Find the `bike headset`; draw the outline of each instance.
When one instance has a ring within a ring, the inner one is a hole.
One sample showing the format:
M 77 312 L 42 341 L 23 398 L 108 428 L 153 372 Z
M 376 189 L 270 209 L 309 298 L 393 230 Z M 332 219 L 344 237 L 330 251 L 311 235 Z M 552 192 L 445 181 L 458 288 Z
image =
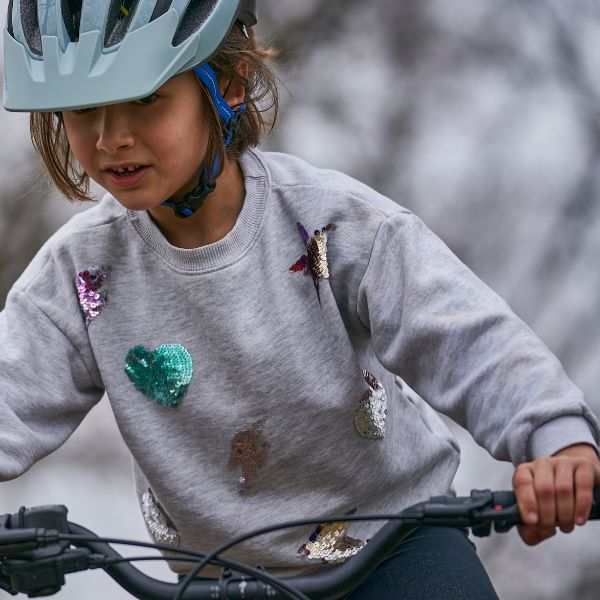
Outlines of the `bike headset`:
M 246 27 L 256 25 L 256 0 L 10 0 L 6 25 L 4 29 L 4 107 L 9 111 L 42 111 L 55 112 L 137 100 L 149 96 L 172 77 L 192 69 L 209 94 L 221 121 L 224 145 L 228 146 L 234 138 L 239 118 L 246 108 L 245 102 L 234 112 L 220 93 L 216 75 L 207 61 L 215 54 L 236 23 L 247 37 Z M 180 201 L 166 200 L 161 204 L 172 207 L 177 216 L 184 218 L 192 215 L 215 188 L 221 158 L 218 153 L 210 169 L 204 166 L 197 186 Z

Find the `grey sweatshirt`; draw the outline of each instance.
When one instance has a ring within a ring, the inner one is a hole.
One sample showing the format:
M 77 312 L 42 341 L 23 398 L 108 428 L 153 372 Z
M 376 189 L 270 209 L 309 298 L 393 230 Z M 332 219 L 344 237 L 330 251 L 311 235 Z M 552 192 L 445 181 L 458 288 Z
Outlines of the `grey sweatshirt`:
M 219 242 L 192 250 L 170 246 L 146 212 L 127 211 L 110 196 L 70 221 L 47 242 L 12 289 L 0 319 L 0 480 L 13 479 L 63 443 L 106 390 L 122 435 L 131 452 L 140 505 L 152 536 L 159 542 L 206 550 L 254 527 L 306 516 L 397 510 L 433 495 L 449 493 L 459 461 L 459 447 L 436 410 L 462 424 L 494 457 L 517 464 L 576 443 L 598 443 L 599 425 L 557 360 L 529 328 L 412 213 L 360 183 L 337 172 L 316 169 L 295 157 L 249 150 L 240 161 L 247 191 L 235 228 Z M 243 544 L 230 555 L 290 576 L 322 562 L 334 562 L 358 551 L 382 523 L 338 525 L 287 530 Z M 185 573 L 186 563 L 172 563 L 172 569 Z

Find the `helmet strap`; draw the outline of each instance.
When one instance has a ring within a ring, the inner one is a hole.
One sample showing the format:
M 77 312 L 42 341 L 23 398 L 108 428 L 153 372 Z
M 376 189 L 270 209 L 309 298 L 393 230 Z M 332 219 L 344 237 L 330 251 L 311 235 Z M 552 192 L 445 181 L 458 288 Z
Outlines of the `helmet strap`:
M 246 104 L 242 103 L 236 111 L 232 109 L 219 91 L 217 78 L 215 72 L 207 62 L 193 69 L 197 76 L 208 92 L 221 120 L 224 145 L 226 149 L 234 138 L 236 133 L 240 115 L 246 110 Z M 176 201 L 169 199 L 160 204 L 173 208 L 176 217 L 185 218 L 192 216 L 202 205 L 207 196 L 215 190 L 217 176 L 221 163 L 221 157 L 218 153 L 209 172 L 206 166 L 202 169 L 198 185 L 184 196 L 182 200 Z

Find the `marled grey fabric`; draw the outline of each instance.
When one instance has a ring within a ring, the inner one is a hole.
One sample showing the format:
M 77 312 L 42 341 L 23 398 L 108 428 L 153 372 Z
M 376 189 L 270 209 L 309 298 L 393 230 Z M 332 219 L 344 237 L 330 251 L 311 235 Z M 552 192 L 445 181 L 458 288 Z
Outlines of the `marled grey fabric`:
M 577 442 L 596 443 L 599 429 L 581 394 L 538 338 L 409 211 L 354 180 L 337 172 L 318 170 L 291 156 L 250 151 L 241 158 L 247 195 L 235 228 L 218 243 L 191 250 L 171 247 L 146 213 L 126 211 L 111 197 L 73 219 L 51 238 L 15 285 L 0 318 L 0 479 L 12 479 L 64 442 L 106 389 L 122 434 L 132 454 L 139 498 L 151 489 L 154 531 L 164 531 L 185 546 L 207 549 L 251 528 L 296 517 L 344 513 L 353 509 L 368 512 L 395 510 L 435 494 L 448 494 L 460 458 L 457 443 L 431 406 L 466 426 L 495 457 L 518 463 Z M 181 344 L 193 359 L 193 375 L 185 396 L 176 407 L 166 407 L 136 389 L 124 369 L 129 350 L 140 345 L 151 351 L 165 344 Z M 310 565 L 298 552 L 314 528 L 263 536 L 230 554 L 288 575 Z M 289 269 L 307 251 L 296 223 L 312 234 L 332 222 L 337 227 L 326 235 L 330 277 L 320 281 L 320 303 L 311 276 Z M 385 390 L 387 413 L 384 439 L 362 437 L 355 427 L 355 409 L 370 391 L 362 371 L 370 372 Z M 85 328 L 74 280 L 82 270 L 99 266 L 110 270 L 106 306 Z M 371 537 L 381 524 L 351 524 L 347 535 L 361 540 Z M 242 494 L 239 480 L 245 460 L 254 461 Z M 246 443 L 254 458 L 234 453 Z

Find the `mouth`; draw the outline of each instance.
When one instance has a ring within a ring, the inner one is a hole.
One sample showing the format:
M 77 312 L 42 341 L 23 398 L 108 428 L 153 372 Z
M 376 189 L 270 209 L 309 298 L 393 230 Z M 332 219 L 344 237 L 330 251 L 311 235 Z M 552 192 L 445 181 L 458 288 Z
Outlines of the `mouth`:
M 146 167 L 146 165 L 140 164 L 135 165 L 130 165 L 118 167 L 116 166 L 107 166 L 104 170 L 108 172 L 113 173 L 118 176 L 123 177 L 130 175 Z
M 120 167 L 109 167 L 104 169 L 112 181 L 120 187 L 130 187 L 136 185 L 146 174 L 151 167 L 147 165 L 130 165 L 132 166 Z

